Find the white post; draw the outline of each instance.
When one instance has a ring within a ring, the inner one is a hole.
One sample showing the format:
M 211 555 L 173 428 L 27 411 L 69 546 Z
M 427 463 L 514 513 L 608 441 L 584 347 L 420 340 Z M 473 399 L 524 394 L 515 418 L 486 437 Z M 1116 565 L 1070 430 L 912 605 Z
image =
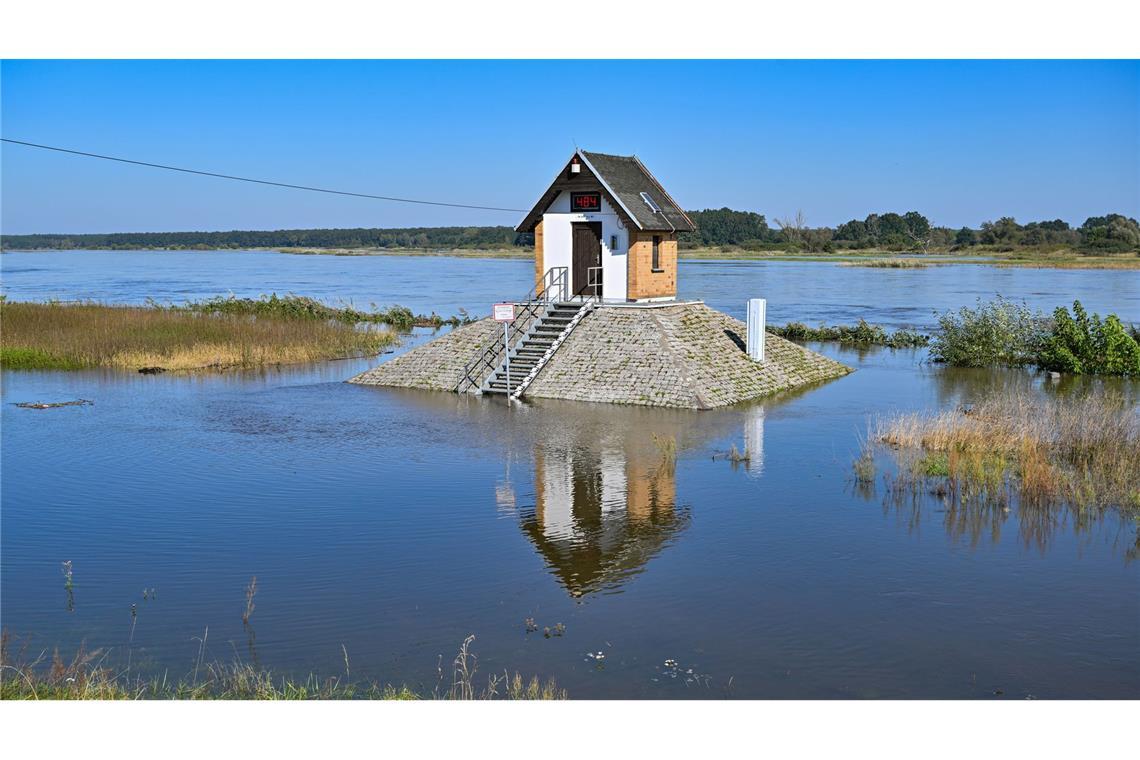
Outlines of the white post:
M 510 369 L 509 346 L 509 323 L 504 321 L 504 346 L 506 366 L 506 392 L 509 399 L 510 394 Z
M 766 312 L 766 299 L 754 298 L 748 300 L 747 317 L 747 350 L 749 357 L 755 361 L 763 362 L 765 358 Z

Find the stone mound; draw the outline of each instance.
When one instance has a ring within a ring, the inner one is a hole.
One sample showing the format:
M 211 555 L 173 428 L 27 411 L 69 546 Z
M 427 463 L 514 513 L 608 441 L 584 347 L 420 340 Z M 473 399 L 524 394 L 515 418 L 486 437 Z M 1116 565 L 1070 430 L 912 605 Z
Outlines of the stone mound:
M 698 302 L 651 308 L 602 307 L 585 317 L 535 378 L 524 394 L 529 397 L 700 409 L 720 407 L 843 376 L 853 369 L 770 333 L 766 336 L 766 360 L 762 363 L 751 361 L 746 352 L 744 323 Z M 458 329 L 349 380 L 354 383 L 454 391 L 462 367 L 476 356 L 478 349 L 501 328 L 490 318 Z

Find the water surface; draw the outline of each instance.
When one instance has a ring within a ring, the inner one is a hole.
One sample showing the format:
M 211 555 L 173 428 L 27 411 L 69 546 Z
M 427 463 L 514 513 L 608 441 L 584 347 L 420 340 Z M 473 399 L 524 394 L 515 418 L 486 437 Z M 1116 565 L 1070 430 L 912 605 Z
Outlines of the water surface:
M 476 259 L 435 256 L 345 256 L 284 254 L 270 251 L 43 251 L 0 254 L 0 291 L 14 300 L 88 299 L 112 303 L 141 303 L 148 298 L 177 303 L 233 293 L 239 297 L 294 293 L 335 303 L 350 302 L 358 307 L 404 305 L 419 313 L 457 314 L 461 308 L 478 315 L 490 314 L 490 305 L 505 298 L 521 298 L 533 287 L 533 264 L 530 260 Z M 813 262 L 697 261 L 681 259 L 678 278 L 682 297 L 704 299 L 710 306 L 743 318 L 747 298 L 767 297 L 769 318 L 775 323 L 797 320 L 812 324 L 852 323 L 860 318 L 891 327 L 932 327 L 935 313 L 974 304 L 1000 294 L 1049 312 L 1078 298 L 1090 312 L 1115 313 L 1126 322 L 1140 323 L 1140 270 L 1058 270 L 961 264 L 913 269 L 882 269 Z
M 280 672 L 340 674 L 346 649 L 354 676 L 432 689 L 463 638 L 473 633 L 482 673 L 511 669 L 553 677 L 577 698 L 1140 697 L 1140 594 L 1135 525 L 1109 513 L 1085 525 L 1058 511 L 1047 520 L 1020 511 L 953 518 L 933 499 L 903 509 L 853 485 L 850 466 L 872 415 L 893 410 L 955 407 L 997 389 L 1026 386 L 1042 393 L 1058 391 L 1030 373 L 951 370 L 923 363 L 923 351 L 851 350 L 816 346 L 859 371 L 824 386 L 725 410 L 698 413 L 547 401 L 508 406 L 499 400 L 343 384 L 376 359 L 211 376 L 146 376 L 112 371 L 3 373 L 1 575 L 3 626 L 39 648 L 110 647 L 112 661 L 130 651 L 134 668 L 177 676 L 190 673 L 206 628 L 209 656 L 249 660 Z M 199 270 L 181 297 L 234 292 L 355 293 L 443 313 L 481 299 L 530 276 L 525 263 L 469 260 L 310 257 L 226 253 Z M 685 276 L 708 284 L 708 301 L 725 309 L 752 294 L 752 278 L 765 278 L 790 314 L 841 314 L 856 303 L 930 306 L 887 287 L 860 293 L 811 283 L 857 270 L 794 264 L 726 276 L 738 264 L 686 264 Z M 108 254 L 101 276 L 87 286 L 60 270 L 43 277 L 38 296 L 134 301 L 189 274 L 114 268 L 134 254 Z M 1113 295 L 1118 272 L 1100 272 L 1078 295 L 1135 309 L 1133 299 Z M 420 273 L 397 287 L 336 268 L 344 263 Z M 985 287 L 967 271 L 944 282 L 954 305 Z M 93 405 L 30 411 L 13 403 L 89 398 Z M 6 293 L 30 298 L 35 278 L 15 279 L 4 254 Z M 259 580 L 251 626 L 243 627 L 244 589 L 253 575 Z M 1004 293 L 1053 301 L 1062 286 L 1042 278 L 1039 291 Z M 525 632 L 527 617 L 542 627 L 565 624 L 563 637 Z M 434 283 L 454 282 L 454 297 L 428 302 Z M 59 569 L 71 560 L 76 584 L 69 599 Z M 58 258 L 89 273 L 95 264 L 68 252 Z M 751 460 L 735 465 L 719 455 L 734 446 Z M 869 270 L 868 288 L 899 270 Z M 989 270 L 993 274 L 1036 275 L 1039 270 Z

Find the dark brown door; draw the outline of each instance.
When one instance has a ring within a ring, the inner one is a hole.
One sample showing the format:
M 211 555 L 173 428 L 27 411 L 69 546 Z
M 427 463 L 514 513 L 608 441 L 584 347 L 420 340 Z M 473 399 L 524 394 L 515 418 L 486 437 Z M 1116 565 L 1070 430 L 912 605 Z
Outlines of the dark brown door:
M 601 244 L 602 224 L 598 222 L 574 223 L 572 233 L 572 292 L 576 295 L 590 295 L 602 297 L 602 273 L 599 268 L 591 272 L 591 268 L 601 267 Z

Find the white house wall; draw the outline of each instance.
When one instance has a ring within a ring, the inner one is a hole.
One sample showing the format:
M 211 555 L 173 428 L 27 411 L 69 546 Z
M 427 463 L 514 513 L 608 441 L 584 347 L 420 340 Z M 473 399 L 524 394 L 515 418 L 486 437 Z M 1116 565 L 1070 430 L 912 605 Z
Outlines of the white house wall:
M 543 260 L 545 268 L 566 267 L 572 278 L 572 224 L 576 222 L 600 222 L 602 226 L 602 237 L 603 299 L 626 301 L 628 272 L 627 261 L 628 233 L 614 209 L 603 195 L 601 212 L 571 212 L 569 191 L 562 191 L 543 216 Z M 617 236 L 617 248 L 611 250 L 610 242 L 613 236 Z M 581 286 L 572 284 L 574 290 Z

